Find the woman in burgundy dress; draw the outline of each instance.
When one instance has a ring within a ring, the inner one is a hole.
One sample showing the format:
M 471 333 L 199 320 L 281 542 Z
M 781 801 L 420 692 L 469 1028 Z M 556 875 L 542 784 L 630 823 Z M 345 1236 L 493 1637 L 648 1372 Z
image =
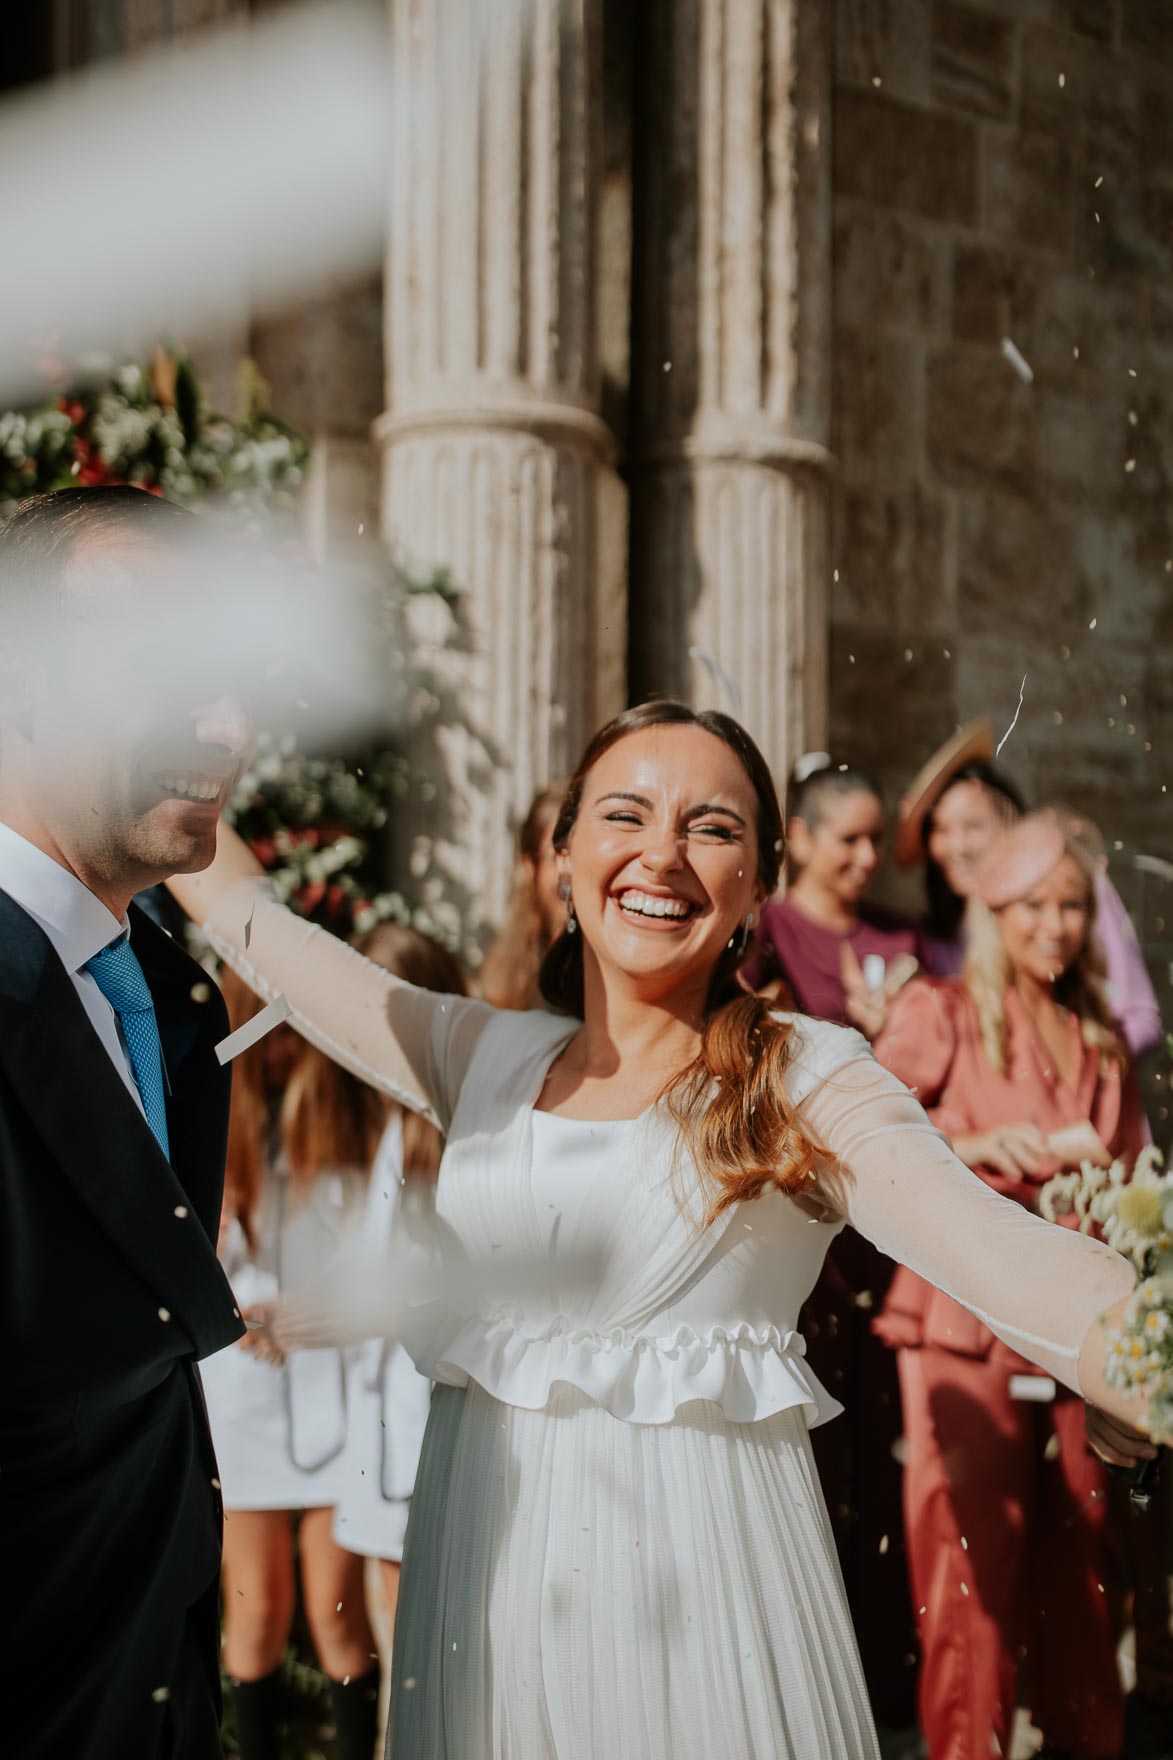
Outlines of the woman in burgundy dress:
M 809 1360 L 820 1378 L 847 1407 L 844 1416 L 812 1433 L 815 1456 L 835 1534 L 874 1714 L 882 1725 L 912 1722 L 916 1629 L 907 1590 L 902 1532 L 899 1393 L 892 1356 L 870 1333 L 871 1313 L 883 1300 L 894 1269 L 891 1261 L 850 1230 L 835 1241 L 801 1320 Z M 876 783 L 861 770 L 818 752 L 799 760 L 790 777 L 786 795 L 788 857 L 787 890 L 764 909 L 743 979 L 756 989 L 780 983 L 780 1001 L 809 1015 L 855 1026 L 872 1039 L 882 1030 L 893 995 L 925 959 L 917 925 L 869 903 L 866 896 L 883 861 L 886 830 L 885 805 Z

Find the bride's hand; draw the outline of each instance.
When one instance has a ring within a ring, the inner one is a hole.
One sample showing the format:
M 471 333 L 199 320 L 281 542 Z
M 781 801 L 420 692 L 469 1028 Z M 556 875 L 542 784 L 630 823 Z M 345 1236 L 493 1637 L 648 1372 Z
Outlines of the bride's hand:
M 1142 1433 L 1109 1416 L 1086 1401 L 1084 1408 L 1087 1439 L 1094 1452 L 1107 1464 L 1131 1470 L 1145 1461 L 1155 1458 L 1159 1451 L 1149 1438 Z

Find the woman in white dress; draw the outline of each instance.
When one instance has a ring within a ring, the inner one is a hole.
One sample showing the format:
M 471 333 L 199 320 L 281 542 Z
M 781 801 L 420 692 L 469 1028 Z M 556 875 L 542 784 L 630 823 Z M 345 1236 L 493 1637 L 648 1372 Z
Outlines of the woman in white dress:
M 283 1664 L 297 1600 L 296 1564 L 299 1560 L 303 1606 L 318 1660 L 329 1679 L 340 1760 L 368 1760 L 376 1732 L 379 1673 L 365 1599 L 362 1558 L 336 1541 L 331 1530 L 348 1482 L 349 1383 L 358 1369 L 355 1349 L 299 1349 L 283 1359 L 261 1329 L 206 1360 L 201 1367 L 226 1515 L 224 1547 L 224 1663 L 231 1681 L 235 1731 L 242 1760 L 276 1760 L 284 1749 L 279 1732 L 287 1710 Z M 313 1282 L 326 1264 L 356 1235 L 363 1219 L 369 1166 L 383 1126 L 387 1102 L 283 1027 L 240 1056 L 234 1070 L 220 1256 L 245 1319 L 260 1321 L 278 1299 Z M 259 1005 L 230 970 L 222 981 L 233 1026 L 243 1025 Z
M 333 1523 L 334 1540 L 350 1553 L 379 1560 L 387 1615 L 394 1623 L 407 1522 L 431 1400 L 431 1381 L 417 1371 L 406 1350 L 396 1340 L 378 1337 L 353 1347 L 347 1381 L 347 1433 L 342 1465 L 342 1485 Z M 393 1104 L 372 1166 L 361 1230 L 361 1252 L 365 1261 L 381 1268 L 390 1252 L 400 1217 L 401 1192 L 407 1182 L 430 1189 L 437 1177 L 444 1141 L 435 1126 L 419 1114 Z M 447 995 L 464 995 L 465 981 L 457 960 L 433 940 L 400 924 L 382 923 L 356 942 L 359 952 L 396 978 Z
M 1127 1298 L 1133 1274 L 1108 1248 L 1035 1219 L 976 1180 L 854 1031 L 777 1014 L 736 987 L 733 973 L 760 907 L 775 889 L 783 840 L 777 800 L 764 759 L 729 718 L 659 701 L 625 713 L 596 737 L 571 783 L 558 828 L 569 920 L 543 971 L 543 993 L 566 1012 L 508 1013 L 400 985 L 267 900 L 248 854 L 227 837 L 213 870 L 175 883 L 175 892 L 262 995 L 284 991 L 300 1030 L 356 1072 L 437 1121 L 448 1135 L 435 1203 L 451 1266 L 412 1346 L 418 1367 L 438 1380 L 406 1546 L 395 1656 L 390 1746 L 402 1760 L 855 1760 L 878 1752 L 807 1432 L 838 1409 L 807 1370 L 795 1324 L 830 1241 L 844 1220 L 948 1290 L 1035 1362 L 1128 1422 L 1137 1413 L 1104 1383 L 1101 1315 Z M 545 1265 L 511 1300 L 488 1293 L 493 1257 L 513 1253 Z M 571 1275 L 587 1248 L 604 1253 L 593 1283 Z M 1144 1452 L 1104 1418 L 1118 1451 Z M 471 1262 L 465 1302 L 452 1265 Z

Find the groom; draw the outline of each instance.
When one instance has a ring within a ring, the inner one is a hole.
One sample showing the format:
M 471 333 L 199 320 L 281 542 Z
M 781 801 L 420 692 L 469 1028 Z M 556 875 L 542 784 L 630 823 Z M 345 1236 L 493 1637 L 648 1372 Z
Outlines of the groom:
M 240 703 L 225 693 L 214 653 L 202 660 L 185 641 L 161 652 L 150 631 L 176 630 L 210 584 L 211 550 L 196 517 L 136 489 L 68 489 L 25 502 L 0 529 L 0 1576 L 0 1686 L 6 1752 L 25 1760 L 210 1760 L 219 1754 L 219 1574 L 222 1508 L 196 1362 L 239 1337 L 244 1327 L 216 1258 L 229 1084 L 213 1053 L 228 1027 L 220 997 L 186 953 L 130 902 L 139 889 L 211 863 L 219 811 L 251 756 L 252 728 Z

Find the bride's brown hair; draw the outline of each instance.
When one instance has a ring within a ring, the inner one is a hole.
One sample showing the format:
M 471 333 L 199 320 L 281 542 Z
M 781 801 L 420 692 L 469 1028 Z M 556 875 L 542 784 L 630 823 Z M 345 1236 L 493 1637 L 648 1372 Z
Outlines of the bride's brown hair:
M 670 1081 L 660 1097 L 679 1127 L 683 1149 L 693 1161 L 709 1194 L 706 1221 L 712 1221 L 733 1204 L 757 1198 L 771 1185 L 791 1194 L 807 1190 L 816 1173 L 816 1147 L 800 1130 L 786 1101 L 785 1073 L 791 1058 L 793 1023 L 774 1014 L 773 1004 L 742 989 L 736 975 L 746 950 L 731 942 L 719 956 L 710 979 L 701 1047 L 697 1058 Z M 783 818 L 770 770 L 758 747 L 737 721 L 715 710 L 696 710 L 677 700 L 648 701 L 613 718 L 592 738 L 569 784 L 553 832 L 554 849 L 565 851 L 577 819 L 587 779 L 597 760 L 624 738 L 660 726 L 696 726 L 721 741 L 734 753 L 751 781 L 757 800 L 758 877 L 767 898 L 776 891 L 784 854 Z M 547 954 L 538 979 L 542 997 L 554 1008 L 580 1018 L 585 1004 L 582 935 L 563 932 Z

